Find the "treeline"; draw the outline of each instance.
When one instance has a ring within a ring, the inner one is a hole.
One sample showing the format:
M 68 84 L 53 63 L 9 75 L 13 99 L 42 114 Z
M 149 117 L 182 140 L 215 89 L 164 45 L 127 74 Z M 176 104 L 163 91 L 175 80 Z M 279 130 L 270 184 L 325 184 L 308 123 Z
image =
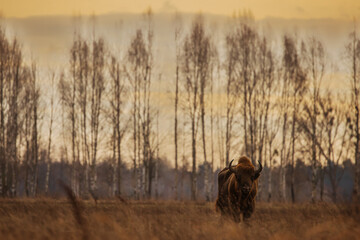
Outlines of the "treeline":
M 330 61 L 322 42 L 315 37 L 303 38 L 289 34 L 282 36 L 281 41 L 276 42 L 261 31 L 252 17 L 237 16 L 231 22 L 231 30 L 223 35 L 224 44 L 217 43 L 200 15 L 194 19 L 189 30 L 185 31 L 180 16 L 176 16 L 174 27 L 174 43 L 175 65 L 173 77 L 165 80 L 172 83 L 173 107 L 173 131 L 161 137 L 160 128 L 167 119 L 162 118 L 160 106 L 154 99 L 161 77 L 153 47 L 154 35 L 151 9 L 144 16 L 146 27 L 137 29 L 127 46 L 121 46 L 121 54 L 115 54 L 101 37 L 84 38 L 79 32 L 75 33 L 66 68 L 52 72 L 47 79 L 40 78 L 36 63 L 25 61 L 18 41 L 7 38 L 4 28 L 0 28 L 0 192 L 4 196 L 18 196 L 20 191 L 27 196 L 54 195 L 54 183 L 59 177 L 57 164 L 66 162 L 67 170 L 61 176 L 79 197 L 124 195 L 136 199 L 158 198 L 166 185 L 167 196 L 183 200 L 187 190 L 192 200 L 200 199 L 213 200 L 217 185 L 216 172 L 229 164 L 230 160 L 241 155 L 248 155 L 256 166 L 258 160 L 266 168 L 259 184 L 261 200 L 294 201 L 304 200 L 303 191 L 311 201 L 325 200 L 324 194 L 330 194 L 332 201 L 344 200 L 340 184 L 345 171 L 344 161 L 354 165 L 346 170 L 352 178 L 352 200 L 359 201 L 360 152 L 359 107 L 360 65 L 360 40 L 355 29 L 349 36 L 345 49 L 344 65 Z M 311 187 L 311 192 L 299 186 L 299 177 L 308 175 L 310 167 L 310 177 L 304 177 Z M 329 81 L 349 86 L 345 92 L 329 87 Z M 98 181 L 106 176 L 107 190 L 104 195 L 104 184 Z M 337 66 L 347 70 L 341 75 L 336 72 Z M 164 167 L 165 157 L 174 168 Z M 54 131 L 59 137 L 54 140 Z M 160 158 L 160 149 L 165 155 Z
M 73 170 L 73 164 L 65 159 L 58 160 L 51 163 L 51 176 L 48 183 L 48 189 L 45 189 L 45 183 L 47 171 L 46 154 L 45 150 L 40 153 L 40 157 L 38 167 L 38 175 L 39 183 L 36 195 L 40 197 L 45 196 L 58 198 L 67 196 L 59 182 L 59 180 L 71 187 L 71 174 Z M 94 197 L 98 199 L 114 198 L 114 192 L 113 175 L 111 174 L 112 168 L 111 159 L 109 158 L 100 162 L 97 166 L 97 187 L 93 196 L 89 195 L 82 195 L 81 197 L 86 199 Z M 174 184 L 175 169 L 167 159 L 159 159 L 158 166 L 159 175 L 158 182 L 157 199 L 166 200 L 174 200 Z M 296 180 L 295 185 L 295 193 L 297 197 L 297 202 L 307 202 L 311 201 L 311 166 L 305 165 L 302 161 L 298 161 L 294 169 Z M 338 174 L 342 176 L 337 192 L 337 197 L 339 202 L 347 202 L 351 201 L 353 182 L 353 165 L 348 159 L 344 165 L 337 169 Z M 209 195 L 205 190 L 205 170 L 207 167 L 202 163 L 198 165 L 197 172 L 198 179 L 196 188 L 200 189 L 197 195 L 197 200 L 204 201 L 209 197 L 210 201 L 215 201 L 217 194 L 217 182 L 214 182 L 214 186 Z M 178 200 L 187 201 L 191 199 L 191 171 L 182 168 L 180 171 L 178 191 Z M 122 199 L 134 199 L 135 195 L 132 182 L 133 168 L 124 164 L 121 166 L 122 178 Z M 331 183 L 328 175 L 325 174 L 323 187 L 318 186 L 319 200 L 324 201 L 331 201 L 332 195 Z M 25 183 L 26 165 L 20 164 L 18 169 L 19 179 L 17 186 L 17 196 L 21 197 L 26 196 Z M 268 191 L 260 191 L 258 197 L 257 201 L 268 201 Z M 274 191 L 271 200 L 275 202 L 281 201 L 280 195 L 278 191 Z M 290 184 L 290 174 L 291 168 L 289 164 L 284 168 L 287 173 L 286 181 Z M 279 178 L 272 178 L 271 186 L 279 186 Z M 273 175 L 279 174 L 280 168 L 274 166 L 271 170 Z M 270 172 L 269 168 L 263 170 L 262 177 L 266 178 Z M 268 189 L 268 182 L 264 181 L 262 183 L 263 189 Z M 211 177 L 216 177 L 220 169 L 216 168 Z M 288 198 L 291 191 L 287 191 Z

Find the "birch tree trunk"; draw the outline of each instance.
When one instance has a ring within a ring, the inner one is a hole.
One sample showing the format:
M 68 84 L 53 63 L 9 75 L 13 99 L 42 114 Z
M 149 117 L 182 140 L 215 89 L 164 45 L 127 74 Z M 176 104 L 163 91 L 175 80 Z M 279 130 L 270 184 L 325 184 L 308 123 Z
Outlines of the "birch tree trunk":
M 48 143 L 47 156 L 46 174 L 45 181 L 45 194 L 48 194 L 49 182 L 50 171 L 51 161 L 51 152 L 52 134 L 53 119 L 54 101 L 54 80 L 55 76 L 54 73 L 53 73 L 51 81 L 52 91 L 50 101 L 50 114 L 49 133 Z
M 267 201 L 270 202 L 271 202 L 272 196 L 272 164 L 273 160 L 272 147 L 272 142 L 270 139 L 269 144 L 269 170 L 267 182 L 268 182 L 268 196 Z
M 179 180 L 178 165 L 178 112 L 179 92 L 179 82 L 180 54 L 179 43 L 180 27 L 176 25 L 175 34 L 176 55 L 176 66 L 175 87 L 175 107 L 174 128 L 174 134 L 175 154 L 175 181 L 174 188 L 175 196 L 175 200 L 178 200 L 178 184 Z
M 158 199 L 159 195 L 158 183 L 159 181 L 159 143 L 159 110 L 157 113 L 157 119 L 156 123 L 157 127 L 157 137 L 156 135 L 157 141 L 156 153 L 155 168 L 155 199 Z
M 287 130 L 286 132 L 287 126 L 287 113 L 285 112 L 283 116 L 282 138 L 282 143 L 281 156 L 279 180 L 280 184 L 280 199 L 284 201 L 286 201 L 286 163 L 287 165 L 286 156 L 286 138 Z
M 209 201 L 208 188 L 209 190 L 209 172 L 208 174 L 209 168 L 207 158 L 206 147 L 206 143 L 205 124 L 205 96 L 206 78 L 205 80 L 204 78 L 200 80 L 200 105 L 201 117 L 202 137 L 203 152 L 204 162 L 204 181 L 205 193 L 206 201 Z
M 295 139 L 295 133 L 296 115 L 296 110 L 297 112 L 296 106 L 297 102 L 296 100 L 296 96 L 294 96 L 293 114 L 292 121 L 292 129 L 291 136 L 292 140 L 291 147 L 292 145 L 291 152 L 291 181 L 290 185 L 291 189 L 291 195 L 292 203 L 295 203 L 295 191 L 294 187 L 295 177 Z

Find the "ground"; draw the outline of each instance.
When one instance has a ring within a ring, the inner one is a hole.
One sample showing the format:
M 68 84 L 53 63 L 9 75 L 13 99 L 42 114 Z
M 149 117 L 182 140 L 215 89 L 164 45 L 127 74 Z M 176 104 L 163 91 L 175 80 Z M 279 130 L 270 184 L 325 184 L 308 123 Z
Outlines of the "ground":
M 106 239 L 360 239 L 360 217 L 359 206 L 355 205 L 311 204 L 302 204 L 258 203 L 255 212 L 249 221 L 241 224 L 237 224 L 222 218 L 215 211 L 214 202 L 185 202 L 163 201 L 131 201 L 125 203 L 117 199 L 111 200 L 100 200 L 96 203 L 90 200 L 73 202 L 66 199 L 0 199 L 0 239 Z

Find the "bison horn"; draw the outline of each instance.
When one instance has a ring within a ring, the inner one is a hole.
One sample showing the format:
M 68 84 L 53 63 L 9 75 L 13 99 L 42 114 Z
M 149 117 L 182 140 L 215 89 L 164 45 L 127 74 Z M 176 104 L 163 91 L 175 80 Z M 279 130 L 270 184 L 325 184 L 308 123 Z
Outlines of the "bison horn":
M 231 166 L 233 161 L 235 161 L 233 160 L 235 159 L 231 160 L 231 162 L 230 162 L 228 167 L 230 172 L 232 173 L 236 173 L 235 172 L 232 167 L 233 166 Z
M 261 172 L 263 168 L 261 163 L 262 162 L 258 161 L 259 165 L 259 167 L 255 172 L 255 179 L 257 179 L 260 175 Z

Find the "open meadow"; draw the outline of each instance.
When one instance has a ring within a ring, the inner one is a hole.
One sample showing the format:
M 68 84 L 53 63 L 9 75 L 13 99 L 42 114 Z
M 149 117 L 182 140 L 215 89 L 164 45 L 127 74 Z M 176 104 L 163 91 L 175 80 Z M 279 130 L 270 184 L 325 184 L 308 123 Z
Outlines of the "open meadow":
M 349 205 L 337 205 L 321 203 L 317 204 L 301 204 L 259 203 L 252 217 L 246 223 L 236 224 L 230 221 L 222 219 L 215 211 L 213 202 L 186 202 L 164 201 L 133 201 L 125 203 L 116 199 L 111 200 L 87 201 L 70 202 L 66 199 L 55 200 L 51 199 L 1 199 L 0 204 L 0 239 L 130 239 L 360 239 L 360 217 L 359 206 Z
M 0 240 L 57 240 L 96 240 L 129 239 L 133 240 L 262 239 L 280 240 L 305 239 L 360 239 L 360 0 L 273 1 L 265 0 L 238 1 L 180 0 L 123 1 L 109 0 L 66 0 L 60 2 L 45 0 L 0 0 Z

